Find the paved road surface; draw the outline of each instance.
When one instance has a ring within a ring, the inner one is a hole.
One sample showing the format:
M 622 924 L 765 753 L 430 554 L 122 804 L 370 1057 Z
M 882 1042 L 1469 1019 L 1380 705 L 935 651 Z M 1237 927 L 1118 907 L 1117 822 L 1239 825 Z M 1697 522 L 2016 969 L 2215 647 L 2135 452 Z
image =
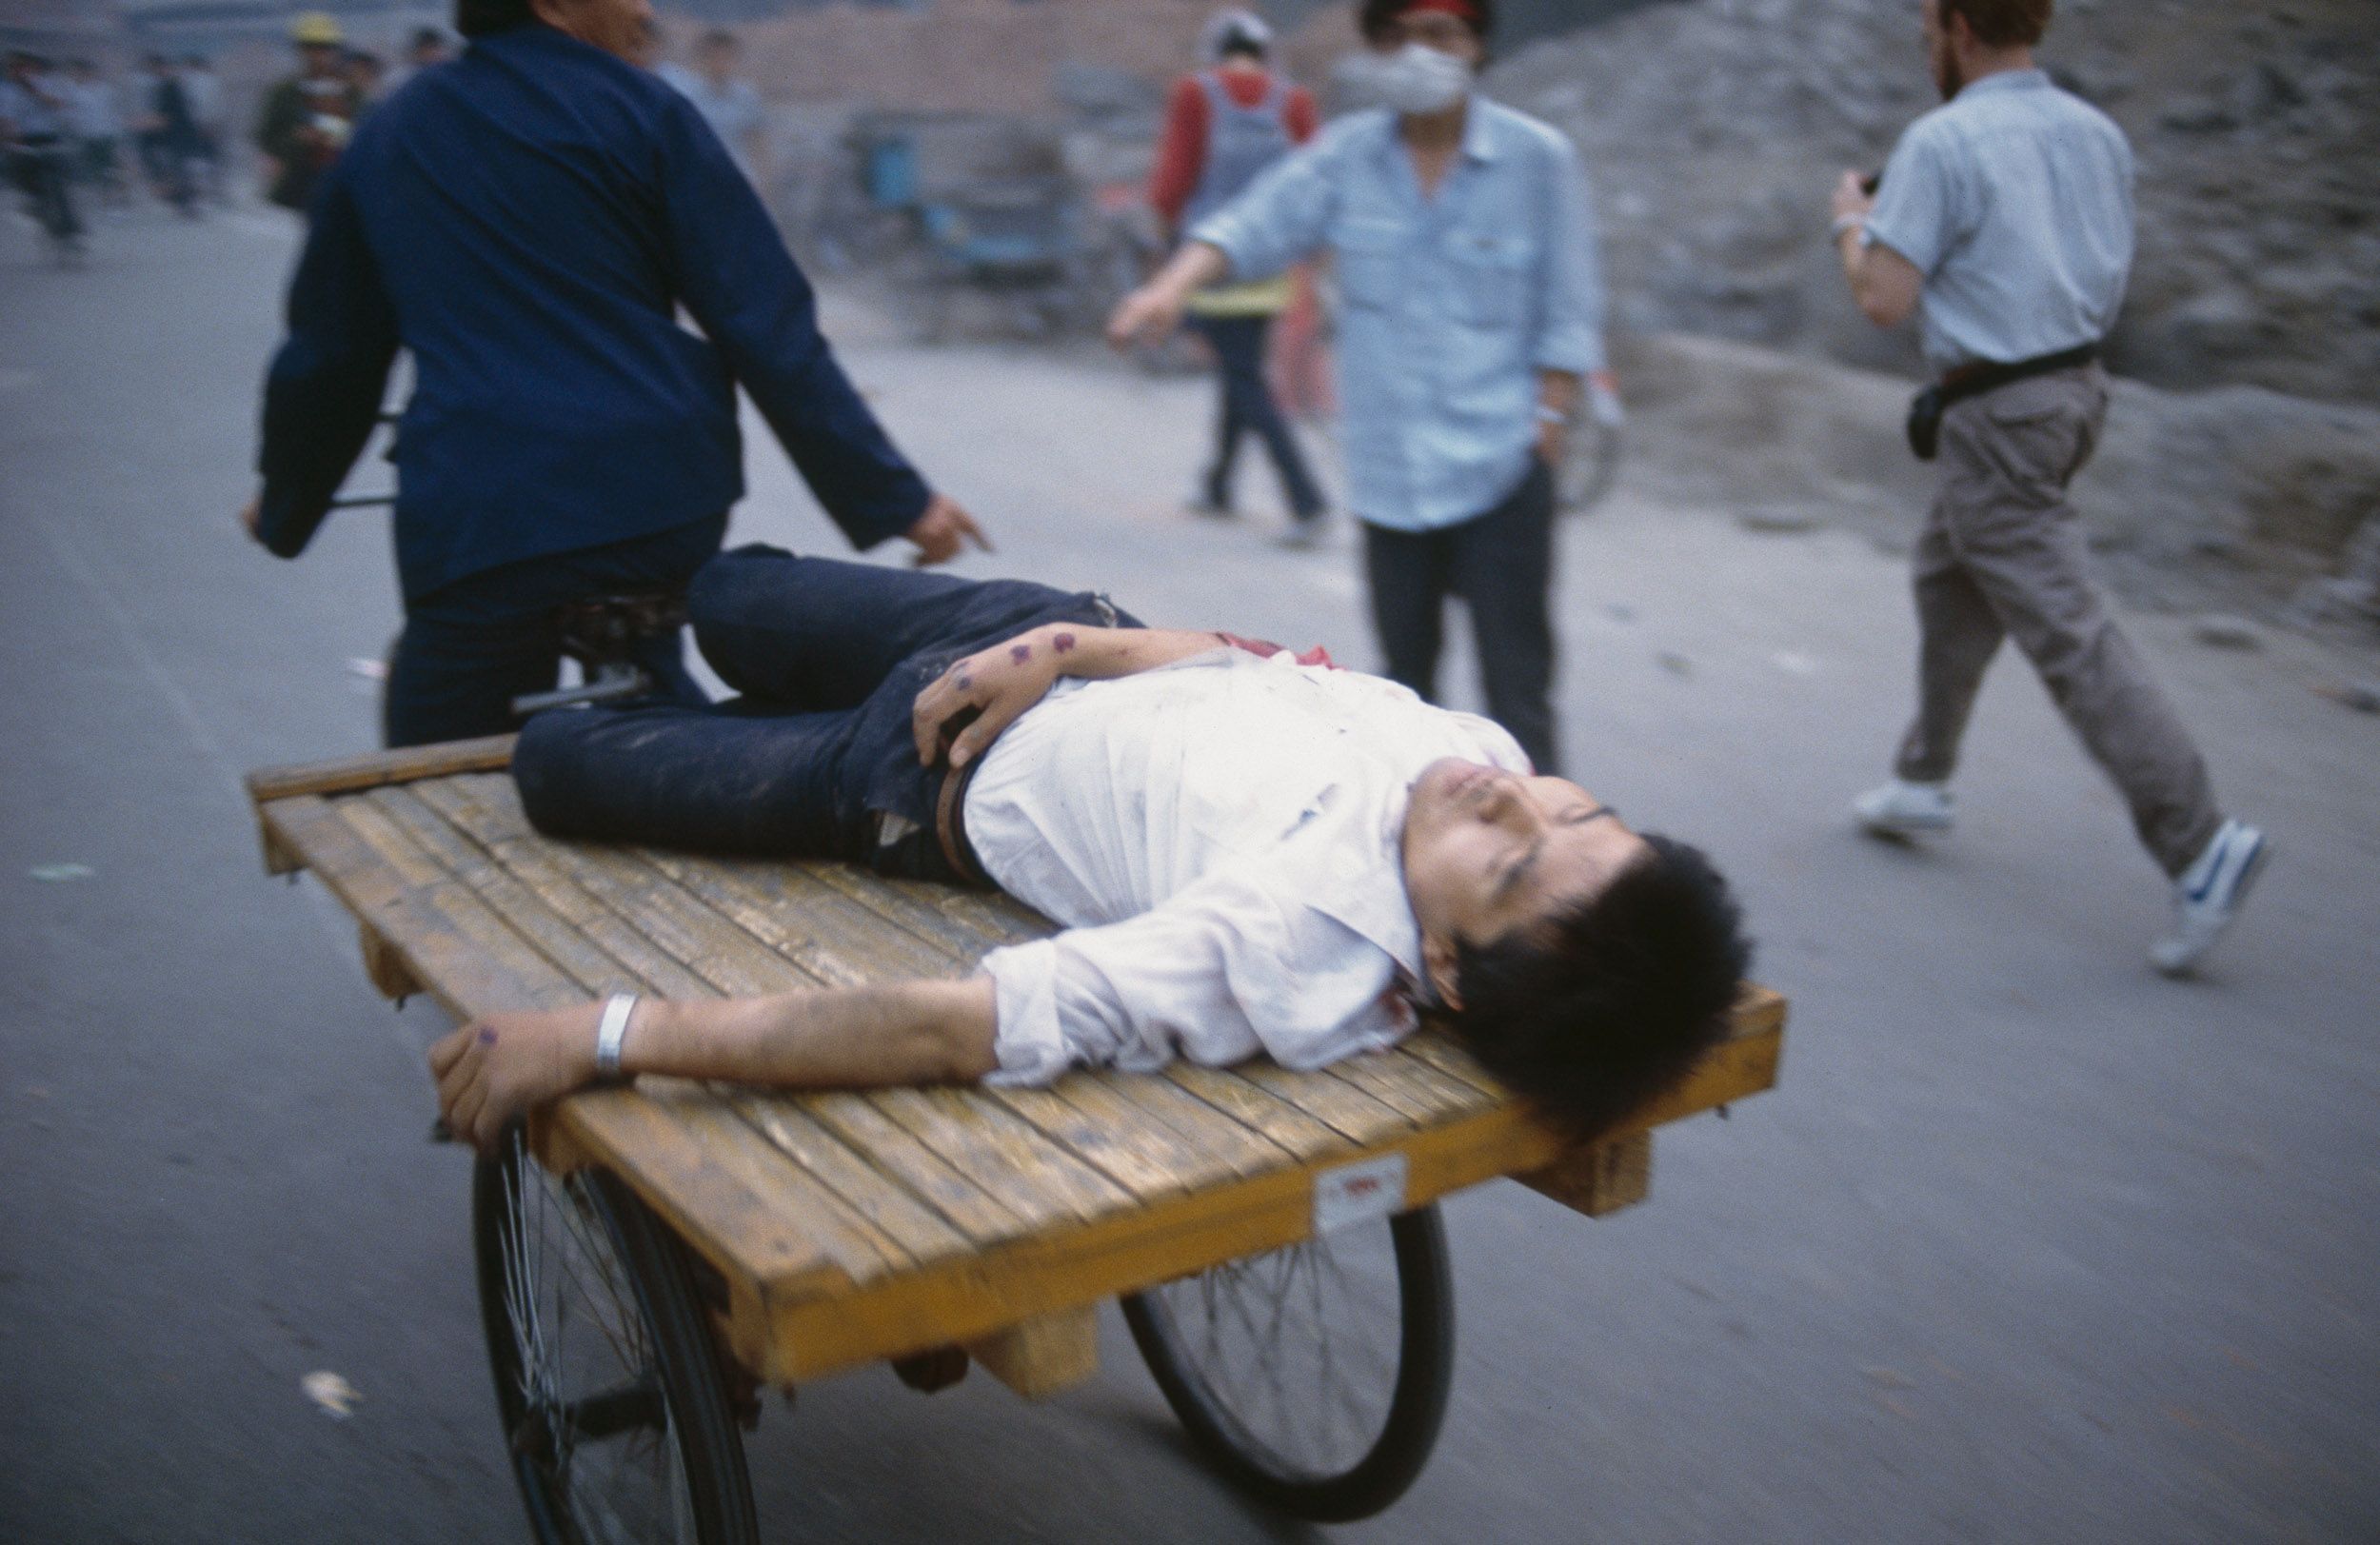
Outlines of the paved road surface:
M 1506 1184 L 1455 1201 L 1461 1357 L 1444 1444 L 1415 1493 L 1346 1540 L 2368 1539 L 2380 1532 L 2380 1164 L 2377 1160 L 2380 724 L 2315 699 L 2295 654 L 2211 652 L 2168 619 L 2134 621 L 2240 808 L 2270 824 L 2282 851 L 2253 912 L 2203 984 L 2164 983 L 2140 962 L 2163 899 L 2113 801 L 2018 668 L 1987 691 L 1955 842 L 1914 855 L 1854 839 L 1842 801 L 1876 774 L 1904 707 L 1912 633 L 1898 565 L 1846 535 L 1753 536 L 1716 514 L 1624 499 L 1567 532 L 1565 724 L 1577 768 L 1636 821 L 1703 840 L 1740 881 L 1764 942 L 1760 970 L 1796 1003 L 1782 1091 L 1663 1137 L 1653 1206 L 1592 1224 Z M 426 1144 L 427 1008 L 394 1015 L 366 989 L 343 918 L 317 890 L 262 878 L 237 775 L 371 743 L 371 688 L 347 664 L 380 653 L 396 622 L 383 516 L 341 516 L 299 565 L 278 565 L 233 536 L 289 232 L 258 213 L 186 228 L 149 213 L 101 229 L 88 272 L 47 271 L 13 223 L 0 245 L 0 1539 L 440 1541 L 518 1538 L 470 1298 L 463 1155 Z M 1263 523 L 1202 525 L 1174 511 L 1207 410 L 1198 386 L 998 349 L 918 352 L 855 311 L 844 326 L 853 369 L 924 468 L 986 519 L 1002 550 L 965 568 L 1109 587 L 1151 620 L 1333 643 L 1346 661 L 1369 659 L 1349 552 L 1278 553 Z M 1101 1381 L 1035 1408 L 982 1378 L 925 1400 L 872 1371 L 773 1405 L 750 1450 L 771 1539 L 1290 1541 L 1316 1534 L 1254 1513 L 1196 1469 L 1113 1317 Z M 736 535 L 832 550 L 840 545 L 764 442 Z M 337 1371 L 363 1396 L 352 1420 L 327 1420 L 299 1392 L 312 1370 Z

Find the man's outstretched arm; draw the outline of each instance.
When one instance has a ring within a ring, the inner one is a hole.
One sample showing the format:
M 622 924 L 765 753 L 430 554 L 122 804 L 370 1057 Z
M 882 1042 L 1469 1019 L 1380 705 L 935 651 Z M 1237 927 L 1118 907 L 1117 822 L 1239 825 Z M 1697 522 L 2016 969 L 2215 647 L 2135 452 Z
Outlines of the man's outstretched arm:
M 989 976 L 959 980 L 918 980 L 799 992 L 764 998 L 691 1001 L 640 1000 L 622 1042 L 622 1071 L 796 1088 L 882 1087 L 977 1080 L 997 1067 L 995 989 Z M 428 1058 L 448 1128 L 486 1152 L 509 1121 L 595 1081 L 597 1034 L 604 1004 L 592 1002 L 563 1010 L 497 1015 L 465 1024 L 431 1046 Z

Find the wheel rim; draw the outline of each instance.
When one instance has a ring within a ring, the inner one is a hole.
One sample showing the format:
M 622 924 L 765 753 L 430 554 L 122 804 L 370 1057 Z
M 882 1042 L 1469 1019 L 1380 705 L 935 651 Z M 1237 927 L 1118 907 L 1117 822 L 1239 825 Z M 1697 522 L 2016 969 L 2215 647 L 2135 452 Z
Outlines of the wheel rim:
M 1296 1483 L 1328 1482 L 1359 1468 L 1380 1443 L 1397 1396 L 1404 1327 L 1398 1267 L 1390 1227 L 1383 1221 L 1353 1227 L 1156 1288 L 1141 1297 L 1183 1377 L 1198 1381 L 1207 1412 L 1239 1453 L 1281 1480 Z
M 517 1131 L 507 1136 L 497 1172 L 499 1322 L 490 1325 L 502 1413 L 513 1463 L 540 1532 L 551 1539 L 595 1545 L 654 1540 L 692 1542 L 699 1538 L 682 1447 L 654 1351 L 650 1311 L 627 1268 L 616 1211 L 586 1175 L 552 1178 L 530 1159 Z

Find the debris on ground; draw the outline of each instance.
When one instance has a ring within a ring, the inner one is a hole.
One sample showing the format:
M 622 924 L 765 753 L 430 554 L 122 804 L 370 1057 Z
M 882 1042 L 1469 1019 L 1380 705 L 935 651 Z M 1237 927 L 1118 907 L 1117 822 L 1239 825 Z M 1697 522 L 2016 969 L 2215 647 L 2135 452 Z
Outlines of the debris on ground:
M 327 1371 L 317 1371 L 305 1375 L 300 1381 L 302 1392 L 327 1415 L 334 1419 L 347 1420 L 353 1413 L 353 1406 L 362 1399 L 360 1393 L 338 1373 Z

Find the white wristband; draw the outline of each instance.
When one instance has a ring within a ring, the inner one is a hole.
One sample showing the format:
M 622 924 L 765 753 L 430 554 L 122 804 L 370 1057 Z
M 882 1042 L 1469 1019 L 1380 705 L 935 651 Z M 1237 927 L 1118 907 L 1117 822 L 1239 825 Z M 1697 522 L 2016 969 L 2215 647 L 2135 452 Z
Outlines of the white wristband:
M 1864 229 L 1868 217 L 1863 214 L 1845 214 L 1835 218 L 1832 227 L 1832 240 L 1839 242 L 1846 233 L 1857 229 Z
M 1567 426 L 1570 421 L 1570 414 L 1548 405 L 1539 404 L 1535 410 L 1537 421 L 1543 424 Z
M 618 1080 L 622 1075 L 621 1063 L 623 1041 L 631 1015 L 639 1000 L 637 995 L 622 993 L 612 996 L 605 1004 L 597 1032 L 596 1065 L 598 1078 L 605 1080 Z

